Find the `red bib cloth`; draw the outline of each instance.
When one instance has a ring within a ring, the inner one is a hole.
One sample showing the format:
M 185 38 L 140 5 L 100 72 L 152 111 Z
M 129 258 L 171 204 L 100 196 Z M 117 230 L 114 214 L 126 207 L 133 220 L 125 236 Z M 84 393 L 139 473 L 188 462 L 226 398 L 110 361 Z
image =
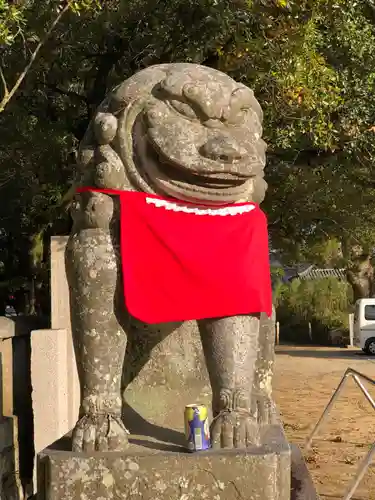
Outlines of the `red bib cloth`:
M 121 210 L 121 254 L 125 302 L 130 314 L 141 321 L 149 324 L 222 317 L 264 312 L 270 317 L 272 312 L 272 300 L 266 216 L 255 203 L 249 203 L 228 205 L 220 208 L 200 206 L 138 192 L 81 188 L 77 191 L 96 191 L 120 196 Z

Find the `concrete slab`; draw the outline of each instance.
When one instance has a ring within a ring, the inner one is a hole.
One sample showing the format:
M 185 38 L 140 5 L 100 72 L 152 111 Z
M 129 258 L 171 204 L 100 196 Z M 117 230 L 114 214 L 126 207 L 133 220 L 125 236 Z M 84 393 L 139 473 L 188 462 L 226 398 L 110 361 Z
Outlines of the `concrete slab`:
M 75 425 L 78 415 L 78 410 L 80 402 L 80 389 L 71 329 L 71 324 L 69 294 L 69 288 L 66 275 L 65 262 L 65 250 L 68 239 L 68 236 L 56 236 L 51 238 L 51 259 L 50 263 L 51 267 L 51 328 L 55 330 L 66 330 L 67 339 L 66 350 L 66 358 L 64 365 L 67 371 L 68 382 L 67 402 L 68 420 L 70 428 Z
M 316 491 L 309 472 L 300 450 L 297 445 L 291 445 L 291 464 L 290 473 L 291 483 L 290 500 L 321 500 Z M 41 475 L 40 473 L 39 482 L 43 484 L 38 487 L 43 487 L 41 495 L 37 500 L 44 500 L 54 499 L 63 500 L 70 497 L 59 496 L 58 492 L 55 496 L 50 496 L 49 487 L 46 482 L 46 474 L 49 474 L 50 469 L 53 465 L 57 466 L 62 457 L 57 452 L 68 454 L 63 458 L 64 463 L 67 459 L 67 455 L 71 457 L 71 452 L 67 451 L 70 446 L 70 439 L 68 435 L 39 456 Z M 159 455 L 161 451 L 176 451 L 175 456 L 179 453 L 186 455 L 186 452 L 177 445 L 164 445 L 148 439 L 149 453 Z M 131 453 L 127 454 L 127 458 L 122 458 L 125 462 L 125 473 L 130 470 L 130 474 L 135 467 L 132 462 L 139 464 L 133 457 L 136 452 L 140 453 L 141 448 L 135 445 Z M 150 497 L 153 498 L 163 500 L 170 497 L 164 495 L 165 492 L 162 479 L 158 478 L 160 482 L 156 484 L 156 488 L 159 488 L 160 496 Z M 203 498 L 208 499 L 211 497 L 205 496 L 205 490 L 199 490 L 200 496 L 196 496 L 192 493 L 191 498 Z M 229 458 L 225 455 L 232 455 L 234 452 L 223 452 L 221 461 Z M 239 496 L 240 490 L 236 500 L 240 498 L 249 499 L 246 491 L 243 497 Z M 142 442 L 145 444 L 145 440 L 133 438 L 132 442 Z M 181 492 L 179 498 L 189 498 L 186 493 Z M 84 498 L 85 493 L 83 490 L 77 498 Z M 223 495 L 224 498 L 231 498 L 229 490 L 227 490 L 228 497 Z M 198 455 L 189 455 L 190 459 L 194 459 Z M 183 475 L 185 471 L 181 464 L 181 474 Z M 112 498 L 109 496 L 102 496 L 103 499 Z M 213 474 L 218 475 L 216 468 Z M 148 452 L 144 450 L 143 455 Z M 209 470 L 204 470 L 209 474 Z M 119 461 L 116 465 L 123 462 Z M 215 498 L 221 498 L 220 495 Z M 99 493 L 95 492 L 95 496 Z
M 145 436 L 141 439 L 134 439 L 128 450 L 122 453 L 105 453 L 81 454 L 68 451 L 70 445 L 68 437 L 40 453 L 38 459 L 38 500 L 83 500 L 87 498 L 111 500 L 135 497 L 145 500 L 166 500 L 202 498 L 208 500 L 290 500 L 290 480 L 291 476 L 290 461 L 291 453 L 281 427 L 275 424 L 264 429 L 261 447 L 244 450 L 231 450 L 211 451 L 190 454 L 184 448 L 172 443 L 158 443 Z
M 32 401 L 34 424 L 34 445 L 36 453 L 42 450 L 50 444 L 64 435 L 73 427 L 69 426 L 68 403 L 68 385 L 67 362 L 67 330 L 38 330 L 31 333 L 31 369 Z

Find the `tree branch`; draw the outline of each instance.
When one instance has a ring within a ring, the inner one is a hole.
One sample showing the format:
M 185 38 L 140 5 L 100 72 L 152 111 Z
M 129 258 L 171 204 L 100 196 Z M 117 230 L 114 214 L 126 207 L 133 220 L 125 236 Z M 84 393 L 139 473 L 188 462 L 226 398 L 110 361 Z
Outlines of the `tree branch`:
M 40 41 L 31 55 L 28 63 L 16 81 L 13 87 L 8 91 L 5 79 L 2 70 L 0 77 L 3 83 L 4 87 L 4 95 L 0 103 L 0 113 L 4 111 L 5 108 L 19 88 L 36 59 L 39 52 L 48 39 L 52 32 L 63 16 L 70 8 L 69 3 L 67 3 L 64 7 L 59 13 L 52 23 L 50 27 Z
M 46 87 L 52 91 L 65 96 L 80 100 L 86 104 L 88 104 L 88 100 L 85 96 L 80 94 L 73 91 L 62 89 L 58 86 L 53 84 L 47 84 L 44 84 Z
M 0 78 L 2 82 L 3 86 L 3 89 L 4 97 L 9 95 L 9 93 L 6 80 L 1 66 L 0 67 Z

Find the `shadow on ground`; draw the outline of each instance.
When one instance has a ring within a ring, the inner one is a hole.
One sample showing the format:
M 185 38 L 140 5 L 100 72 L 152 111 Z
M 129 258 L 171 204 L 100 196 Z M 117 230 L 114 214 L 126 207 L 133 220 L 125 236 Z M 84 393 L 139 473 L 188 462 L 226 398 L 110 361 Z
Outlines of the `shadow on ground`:
M 129 430 L 131 435 L 128 442 L 135 447 L 139 451 L 146 448 L 152 450 L 159 451 L 165 451 L 183 453 L 187 453 L 185 436 L 181 432 L 154 424 L 145 419 L 133 408 L 127 403 L 123 409 L 123 418 L 126 426 Z M 62 451 L 70 451 L 72 448 L 72 433 L 70 432 L 51 445 L 51 449 Z
M 173 451 L 186 452 L 186 442 L 184 434 L 175 430 L 163 427 L 150 422 L 145 419 L 133 408 L 129 405 L 125 403 L 123 409 L 123 419 L 132 436 L 138 436 L 136 437 L 130 437 L 129 443 L 148 448 L 166 451 Z M 146 436 L 146 440 L 142 438 Z M 151 442 L 148 438 L 151 438 Z
M 287 355 L 297 357 L 327 358 L 344 359 L 349 359 L 357 361 L 361 360 L 366 361 L 370 360 L 375 362 L 375 356 L 371 357 L 360 350 L 347 349 L 343 348 L 323 348 L 320 346 L 304 346 L 304 347 L 288 345 L 280 345 L 276 347 L 276 355 Z

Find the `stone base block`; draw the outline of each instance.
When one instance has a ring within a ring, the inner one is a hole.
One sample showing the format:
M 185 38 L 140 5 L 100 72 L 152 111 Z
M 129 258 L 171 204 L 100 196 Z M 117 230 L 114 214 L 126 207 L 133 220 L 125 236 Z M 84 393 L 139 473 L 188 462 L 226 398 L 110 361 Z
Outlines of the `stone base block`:
M 107 500 L 138 498 L 145 500 L 191 500 L 195 499 L 218 500 L 290 500 L 291 484 L 291 451 L 280 425 L 271 425 L 265 428 L 261 447 L 244 450 L 227 450 L 202 452 L 191 454 L 181 447 L 175 446 L 172 451 L 166 451 L 166 446 L 152 441 L 134 439 L 129 449 L 122 453 L 110 453 L 78 454 L 65 450 L 62 440 L 38 455 L 38 500 L 84 500 L 88 499 Z
M 17 449 L 17 418 L 4 418 L 0 417 L 0 500 L 22 500 L 24 497 L 18 471 L 19 471 L 19 465 Z
M 320 498 L 316 491 L 311 477 L 300 450 L 296 445 L 291 445 L 292 452 L 291 475 L 291 500 L 320 500 Z

